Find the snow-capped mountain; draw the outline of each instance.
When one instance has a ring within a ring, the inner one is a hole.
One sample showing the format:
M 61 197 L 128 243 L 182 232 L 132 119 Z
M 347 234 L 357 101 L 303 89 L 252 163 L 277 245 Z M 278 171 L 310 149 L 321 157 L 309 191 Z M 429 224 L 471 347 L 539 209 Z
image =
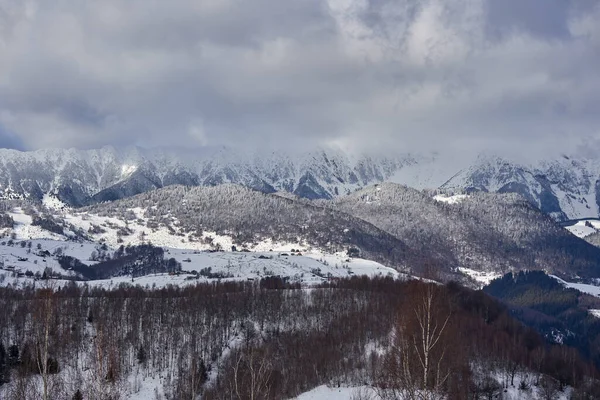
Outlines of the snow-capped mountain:
M 77 206 L 92 203 L 123 198 L 157 188 L 177 184 L 192 186 L 213 186 L 225 183 L 236 183 L 265 192 L 287 191 L 306 198 L 328 198 L 349 193 L 361 187 L 387 179 L 402 166 L 417 163 L 411 156 L 402 156 L 395 159 L 385 158 L 374 159 L 366 156 L 352 157 L 340 151 L 331 149 L 302 153 L 275 151 L 248 152 L 226 148 L 207 149 L 197 152 L 176 150 L 131 148 L 120 150 L 110 147 L 97 150 L 42 150 L 31 152 L 21 152 L 13 150 L 0 150 L 0 195 L 4 198 L 27 198 L 41 200 L 45 194 L 50 193 L 69 205 Z
M 544 160 L 532 165 L 525 165 L 517 163 L 495 156 L 481 156 L 470 166 L 460 171 L 440 187 L 449 190 L 498 192 L 503 193 L 517 193 L 521 195 L 544 212 L 561 221 L 572 219 L 595 217 L 599 216 L 600 192 L 600 165 L 599 160 L 591 159 L 576 159 L 565 156 L 552 160 Z
M 420 189 L 437 189 L 448 192 L 484 191 L 489 192 L 514 192 L 523 196 L 533 204 L 559 221 L 599 216 L 600 190 L 600 159 L 562 157 L 526 164 L 487 154 L 481 155 L 474 159 L 449 160 L 442 155 L 416 155 L 405 153 L 389 156 L 379 156 L 349 154 L 339 149 L 328 148 L 311 151 L 279 150 L 250 150 L 219 147 L 196 150 L 125 148 L 105 147 L 95 150 L 54 149 L 25 152 L 0 149 L 0 198 L 27 198 L 41 201 L 47 193 L 73 207 L 124 198 L 150 190 L 174 184 L 190 186 L 213 186 L 225 183 L 235 183 L 268 193 L 279 191 L 291 193 L 309 199 L 328 199 L 351 193 L 372 184 L 389 181 Z

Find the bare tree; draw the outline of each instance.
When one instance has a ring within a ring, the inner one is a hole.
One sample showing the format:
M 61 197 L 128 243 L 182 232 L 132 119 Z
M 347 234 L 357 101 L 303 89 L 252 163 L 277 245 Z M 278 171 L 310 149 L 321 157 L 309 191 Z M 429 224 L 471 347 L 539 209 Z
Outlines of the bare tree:
M 53 302 L 54 296 L 54 291 L 50 286 L 38 292 L 37 306 L 34 314 L 35 328 L 34 334 L 35 338 L 37 368 L 42 378 L 42 399 L 47 400 L 50 398 L 49 389 L 49 382 L 50 368 L 55 368 L 55 366 L 51 366 L 51 361 L 49 355 L 50 336 L 51 324 L 53 316 L 54 306 Z
M 395 341 L 384 365 L 383 380 L 379 386 L 383 388 L 380 392 L 380 396 L 386 398 L 399 398 L 431 400 L 443 397 L 444 387 L 450 375 L 450 371 L 446 358 L 448 344 L 444 341 L 447 331 L 451 315 L 447 307 L 443 307 L 440 290 L 437 286 L 433 284 L 419 287 L 416 292 L 412 294 L 412 305 L 406 315 L 401 314 L 396 327 Z
M 233 369 L 232 380 L 230 384 L 231 393 L 235 399 L 242 400 L 257 400 L 267 398 L 270 390 L 269 383 L 271 372 L 271 365 L 266 353 L 260 349 L 250 348 L 239 350 L 232 367 Z
M 538 397 L 542 400 L 552 400 L 556 399 L 559 391 L 559 382 L 555 379 L 549 376 L 544 375 L 541 379 L 539 384 L 539 388 Z

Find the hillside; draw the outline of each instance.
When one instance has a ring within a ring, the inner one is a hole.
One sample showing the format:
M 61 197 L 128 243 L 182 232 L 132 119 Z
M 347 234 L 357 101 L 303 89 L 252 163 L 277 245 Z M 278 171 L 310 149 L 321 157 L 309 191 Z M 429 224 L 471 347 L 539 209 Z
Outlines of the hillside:
M 104 243 L 113 249 L 123 245 L 151 243 L 161 247 L 203 251 L 242 250 L 264 252 L 297 250 L 306 253 L 350 255 L 371 260 L 398 270 L 445 281 L 482 273 L 494 276 L 517 270 L 536 269 L 546 270 L 569 281 L 589 281 L 600 276 L 600 250 L 571 234 L 518 195 L 481 193 L 454 196 L 434 195 L 395 184 L 381 184 L 332 200 L 309 200 L 259 192 L 239 186 L 195 187 L 171 186 L 112 202 L 74 209 L 49 201 L 44 204 L 15 207 L 4 217 L 9 225 L 14 220 L 14 228 L 4 228 L 5 236 L 13 232 L 20 238 L 70 239 Z
M 64 256 L 71 256 L 88 266 L 112 258 L 119 247 L 150 243 L 165 250 L 165 259 L 173 257 L 187 270 L 199 271 L 211 267 L 213 275 L 236 279 L 257 278 L 268 275 L 279 275 L 306 282 L 356 274 L 374 275 L 413 269 L 415 265 L 422 265 L 426 257 L 408 248 L 402 241 L 362 220 L 341 212 L 232 185 L 206 188 L 173 186 L 118 201 L 77 209 L 65 208 L 58 203 L 32 204 L 14 201 L 4 205 L 6 218 L 11 226 L 0 230 L 5 238 L 0 249 L 6 263 L 24 273 L 28 271 L 42 273 L 45 267 L 52 267 L 59 273 L 57 250 Z
M 470 195 L 451 198 L 440 196 L 433 197 L 425 193 L 400 185 L 387 183 L 367 188 L 333 201 L 333 207 L 365 220 L 403 240 L 408 246 L 419 252 L 430 255 L 448 268 L 466 268 L 478 271 L 490 271 L 501 273 L 511 270 L 534 269 L 548 270 L 572 279 L 598 277 L 600 273 L 600 251 L 556 224 L 553 220 L 516 194 L 493 194 L 476 192 Z
M 147 235 L 152 235 L 153 231 L 168 230 L 181 237 L 182 243 L 206 240 L 206 232 L 214 233 L 215 237 L 223 236 L 230 238 L 230 244 L 255 250 L 262 243 L 263 250 L 268 243 L 275 247 L 279 243 L 290 243 L 302 250 L 316 248 L 330 253 L 345 252 L 352 248 L 358 249 L 361 256 L 398 269 L 403 269 L 422 262 L 420 254 L 413 251 L 399 239 L 363 220 L 342 212 L 259 192 L 235 185 L 222 185 L 217 187 L 170 187 L 114 202 L 100 204 L 77 210 L 75 216 L 89 214 L 105 217 L 113 217 L 132 225 L 138 224 L 145 227 Z
M 558 280 L 539 271 L 529 271 L 505 275 L 493 281 L 482 290 L 486 293 L 501 300 L 510 306 L 511 314 L 529 326 L 534 328 L 552 341 L 569 345 L 579 349 L 582 353 L 587 355 L 596 364 L 600 363 L 600 350 L 597 345 L 600 335 L 600 320 L 599 316 L 600 300 L 596 295 L 591 295 L 571 287 Z

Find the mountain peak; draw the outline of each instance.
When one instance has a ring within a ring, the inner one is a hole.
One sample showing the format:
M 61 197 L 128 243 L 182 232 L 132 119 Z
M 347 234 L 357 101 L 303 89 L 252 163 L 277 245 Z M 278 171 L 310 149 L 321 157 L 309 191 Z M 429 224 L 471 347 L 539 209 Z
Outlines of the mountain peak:
M 441 154 L 381 156 L 369 154 L 348 153 L 337 147 L 323 147 L 311 150 L 289 149 L 245 149 L 221 146 L 192 149 L 128 147 L 119 149 L 109 146 L 98 149 L 87 150 L 65 149 L 51 149 L 28 152 L 0 149 L 0 198 L 24 198 L 41 201 L 45 194 L 53 193 L 64 203 L 75 206 L 116 199 L 175 184 L 190 186 L 212 186 L 227 183 L 235 183 L 268 193 L 283 191 L 311 199 L 328 199 L 352 193 L 377 182 L 381 191 L 402 190 L 385 182 L 393 182 L 417 189 L 436 189 L 450 193 L 488 192 L 517 193 L 544 212 L 559 220 L 600 216 L 600 160 L 563 156 L 530 164 L 523 164 L 493 153 L 482 153 L 473 158 L 451 158 Z

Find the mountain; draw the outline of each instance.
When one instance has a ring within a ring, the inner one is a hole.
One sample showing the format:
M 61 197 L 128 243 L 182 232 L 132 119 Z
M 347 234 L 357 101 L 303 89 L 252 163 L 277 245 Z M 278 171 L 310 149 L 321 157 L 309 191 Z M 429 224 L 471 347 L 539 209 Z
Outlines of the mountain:
M 472 165 L 460 171 L 440 187 L 447 190 L 496 192 L 501 193 L 518 193 L 541 210 L 560 221 L 598 216 L 600 200 L 600 160 L 588 159 L 575 159 L 565 156 L 552 160 L 544 160 L 532 165 L 524 165 L 494 156 L 480 156 Z
M 349 154 L 335 148 L 325 148 L 312 151 L 280 150 L 251 150 L 220 147 L 189 150 L 158 148 L 153 149 L 104 147 L 96 150 L 55 149 L 26 152 L 0 149 L 0 198 L 22 198 L 41 200 L 49 193 L 67 204 L 76 207 L 128 197 L 154 189 L 177 184 L 189 186 L 214 186 L 226 183 L 234 183 L 267 193 L 283 191 L 308 199 L 329 199 L 349 194 L 360 188 L 387 181 L 404 184 L 419 189 L 434 189 L 448 193 L 492 192 L 520 194 L 532 204 L 558 221 L 600 216 L 600 159 L 567 156 L 524 164 L 490 154 L 482 154 L 474 159 L 447 160 L 442 154 L 418 155 L 405 153 L 390 155 Z
M 447 197 L 443 196 L 432 197 L 424 192 L 396 184 L 387 183 L 363 189 L 325 204 L 364 220 L 400 239 L 415 251 L 428 255 L 450 269 L 461 268 L 498 273 L 514 270 L 533 269 L 549 270 L 573 279 L 600 276 L 600 250 L 570 233 L 558 225 L 548 216 L 517 194 L 475 192 L 469 195 Z
M 573 235 L 519 195 L 476 192 L 468 195 L 436 196 L 397 184 L 385 183 L 368 187 L 331 200 L 310 200 L 263 193 L 237 185 L 228 184 L 211 187 L 191 187 L 174 185 L 111 202 L 105 202 L 81 208 L 50 209 L 40 205 L 23 205 L 19 209 L 30 215 L 26 217 L 14 212 L 4 218 L 9 226 L 14 221 L 19 238 L 31 239 L 40 237 L 40 229 L 72 239 L 104 243 L 116 249 L 120 244 L 133 245 L 149 242 L 167 248 L 228 250 L 232 248 L 265 251 L 284 248 L 359 256 L 399 270 L 444 281 L 469 278 L 476 272 L 495 277 L 510 271 L 529 270 L 545 270 L 570 281 L 589 281 L 600 277 L 600 249 Z M 26 219 L 34 228 L 26 230 L 19 224 Z
M 340 266 L 351 261 L 347 254 L 375 261 L 400 271 L 430 262 L 427 255 L 412 250 L 402 240 L 363 220 L 338 210 L 316 206 L 305 200 L 299 201 L 272 194 L 267 194 L 237 185 L 226 184 L 213 187 L 190 187 L 175 185 L 147 192 L 131 197 L 81 208 L 50 209 L 39 204 L 16 201 L 5 201 L 0 217 L 9 228 L 0 229 L 0 237 L 13 237 L 24 240 L 45 238 L 60 241 L 90 242 L 107 245 L 113 250 L 122 245 L 128 246 L 149 243 L 166 248 L 187 249 L 191 251 L 231 251 L 235 248 L 242 251 L 274 252 L 295 249 L 302 252 L 314 250 L 324 254 L 336 254 L 342 257 Z M 91 258 L 88 250 L 85 258 Z
M 302 153 L 290 151 L 263 151 L 251 152 L 226 148 L 208 148 L 199 152 L 170 149 L 144 149 L 140 148 L 116 149 L 111 146 L 96 150 L 42 150 L 31 152 L 21 152 L 13 150 L 0 149 L 0 192 L 3 199 L 24 198 L 40 200 L 47 194 L 52 194 L 65 203 L 74 207 L 127 197 L 154 189 L 176 184 L 191 186 L 214 186 L 226 183 L 235 183 L 267 193 L 285 191 L 307 199 L 328 198 L 349 193 L 363 186 L 385 180 L 395 171 L 405 165 L 417 162 L 408 155 L 395 158 L 374 158 L 366 156 L 353 157 L 337 150 L 331 149 Z
M 242 248 L 255 248 L 258 243 L 270 243 L 273 247 L 278 243 L 296 244 L 298 249 L 315 248 L 331 253 L 346 252 L 352 248 L 357 249 L 361 256 L 400 270 L 422 264 L 427 256 L 410 248 L 400 239 L 364 220 L 338 210 L 317 206 L 305 201 L 297 201 L 274 195 L 266 194 L 237 185 L 226 184 L 214 187 L 194 187 L 172 186 L 113 202 L 102 203 L 77 210 L 82 213 L 128 221 L 130 225 L 139 224 L 150 230 L 167 230 L 186 238 L 188 242 L 203 240 L 207 232 L 212 232 L 214 237 L 230 237 L 232 244 Z

